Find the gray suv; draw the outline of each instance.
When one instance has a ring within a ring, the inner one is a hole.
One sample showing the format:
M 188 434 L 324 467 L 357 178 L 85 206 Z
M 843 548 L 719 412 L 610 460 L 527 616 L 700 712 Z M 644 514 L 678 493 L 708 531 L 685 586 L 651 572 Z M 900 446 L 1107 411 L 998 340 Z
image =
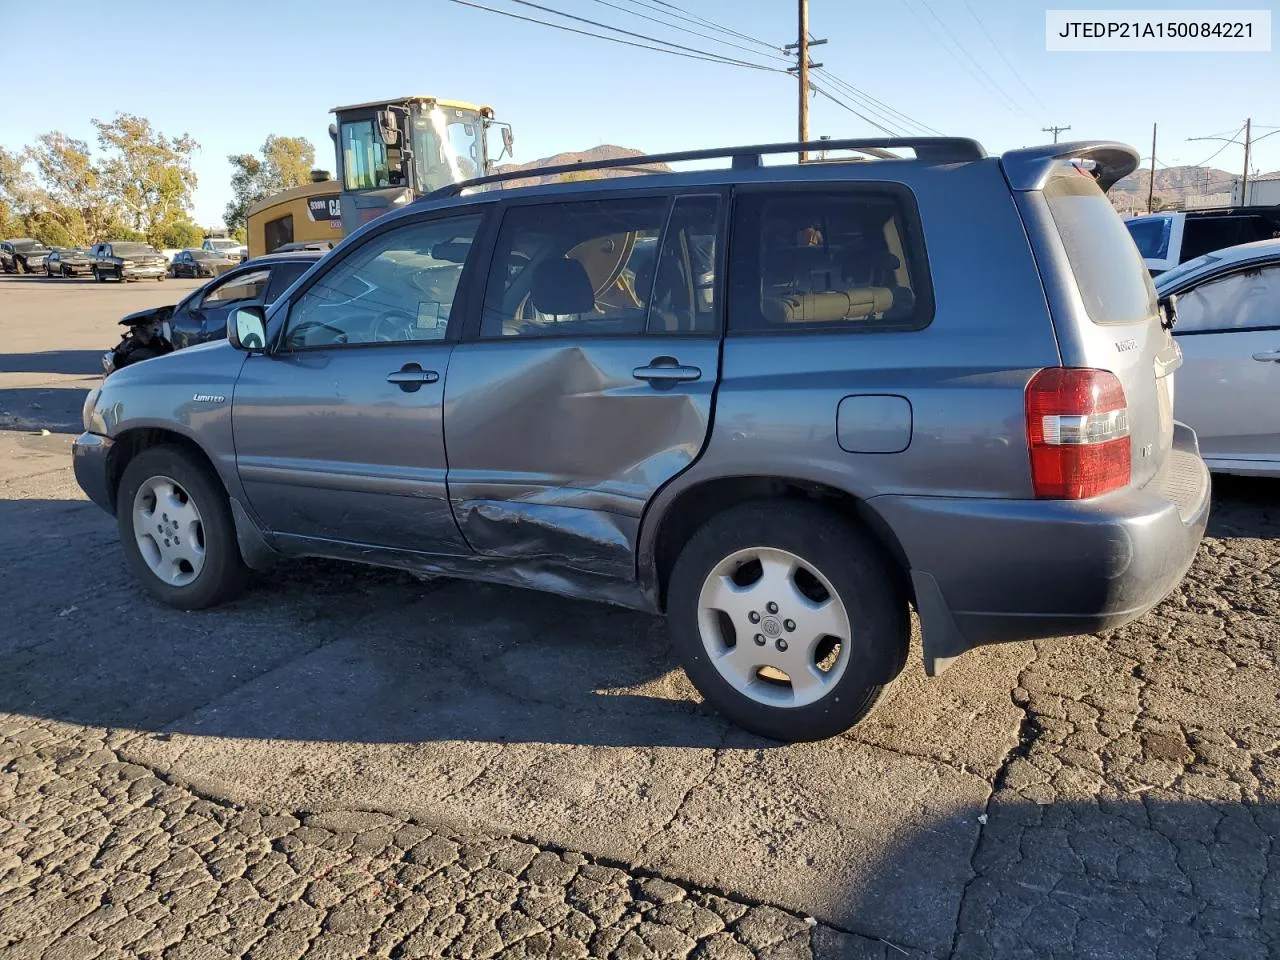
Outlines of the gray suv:
M 1065 143 L 989 157 L 973 140 L 941 139 L 810 143 L 809 149 L 860 151 L 872 160 L 763 166 L 762 154 L 797 151 L 796 144 L 650 156 L 645 164 L 731 156 L 731 168 L 494 190 L 446 188 L 360 228 L 270 305 L 234 311 L 227 339 L 146 361 L 115 373 L 88 398 L 74 456 L 77 479 L 92 500 L 116 515 L 128 563 L 154 596 L 184 610 L 228 601 L 279 557 L 321 556 L 524 586 L 665 614 L 687 673 L 708 701 L 746 729 L 787 741 L 831 736 L 856 723 L 905 664 L 912 606 L 921 619 L 924 665 L 930 675 L 976 645 L 1092 632 L 1132 621 L 1167 596 L 1190 566 L 1206 522 L 1210 486 L 1193 431 L 1173 420 L 1173 374 L 1181 358 L 1136 247 L 1102 191 L 1137 165 L 1137 152 L 1119 143 Z M 638 163 L 628 159 L 544 170 L 542 175 Z

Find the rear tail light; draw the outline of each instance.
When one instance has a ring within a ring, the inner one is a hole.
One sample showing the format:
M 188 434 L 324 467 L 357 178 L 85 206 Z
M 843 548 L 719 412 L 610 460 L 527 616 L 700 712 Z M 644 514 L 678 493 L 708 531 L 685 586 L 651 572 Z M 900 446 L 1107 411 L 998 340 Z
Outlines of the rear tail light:
M 1131 445 L 1126 400 L 1121 382 L 1111 371 L 1079 368 L 1049 368 L 1039 371 L 1028 383 L 1025 394 L 1026 424 L 1035 497 L 1053 499 L 1085 499 L 1128 486 L 1131 476 Z

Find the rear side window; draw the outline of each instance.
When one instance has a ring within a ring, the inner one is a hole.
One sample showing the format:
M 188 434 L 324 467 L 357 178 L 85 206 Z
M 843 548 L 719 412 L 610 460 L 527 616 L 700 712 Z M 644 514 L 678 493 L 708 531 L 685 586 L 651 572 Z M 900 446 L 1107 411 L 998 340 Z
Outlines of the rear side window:
M 1052 177 L 1043 192 L 1053 220 L 1060 236 L 1089 318 L 1098 325 L 1136 322 L 1150 318 L 1156 312 L 1156 294 L 1149 275 L 1130 232 L 1091 176 L 1074 169 Z
M 917 223 L 900 192 L 861 188 L 838 190 L 792 190 L 745 194 L 737 203 L 733 233 L 729 321 L 730 332 L 864 331 L 923 328 L 932 318 L 932 304 Z
M 1126 225 L 1142 257 L 1149 259 L 1163 260 L 1168 258 L 1170 235 L 1173 221 L 1171 217 L 1163 217 L 1156 219 L 1130 220 Z
M 1251 330 L 1266 330 L 1280 328 L 1280 265 L 1245 270 L 1209 281 L 1178 295 L 1178 322 L 1174 332 L 1180 335 L 1186 334 Z

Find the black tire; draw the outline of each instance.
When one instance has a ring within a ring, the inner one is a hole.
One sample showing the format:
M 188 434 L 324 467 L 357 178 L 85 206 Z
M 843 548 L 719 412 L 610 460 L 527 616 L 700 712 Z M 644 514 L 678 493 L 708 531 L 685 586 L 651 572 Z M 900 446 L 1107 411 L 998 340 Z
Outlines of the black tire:
M 167 605 L 184 610 L 202 609 L 232 600 L 244 591 L 249 581 L 249 572 L 239 551 L 228 497 L 222 485 L 207 465 L 187 451 L 177 446 L 162 445 L 146 449 L 130 461 L 123 474 L 116 498 L 118 528 L 128 564 L 135 575 L 152 595 Z M 169 585 L 156 576 L 143 558 L 133 531 L 133 503 L 139 489 L 148 479 L 158 476 L 169 477 L 184 488 L 200 513 L 204 536 L 205 561 L 202 569 L 191 583 L 181 586 Z
M 909 643 L 910 623 L 907 599 L 891 571 L 891 561 L 877 543 L 841 515 L 815 504 L 799 501 L 762 500 L 743 504 L 712 517 L 685 545 L 673 569 L 669 583 L 667 611 L 670 637 L 690 679 L 708 702 L 740 727 L 765 737 L 787 742 L 821 740 L 847 730 L 871 710 L 883 689 L 902 669 Z M 699 596 L 706 578 L 721 561 L 741 550 L 766 546 L 791 552 L 820 571 L 832 585 L 847 609 L 852 633 L 845 672 L 819 700 L 803 706 L 786 707 L 762 703 L 737 690 L 720 673 L 705 648 L 698 623 Z
M 64 265 L 61 269 L 61 274 L 62 278 L 67 279 L 73 279 L 74 275 L 70 268 Z
M 101 271 L 96 266 L 90 269 L 95 282 L 105 282 L 105 278 Z
M 30 272 L 27 262 L 24 260 L 15 258 L 15 265 L 16 269 L 15 272 L 19 274 L 29 274 Z
M 115 279 L 118 283 L 122 283 L 126 282 L 123 272 L 123 267 L 117 267 L 115 270 Z

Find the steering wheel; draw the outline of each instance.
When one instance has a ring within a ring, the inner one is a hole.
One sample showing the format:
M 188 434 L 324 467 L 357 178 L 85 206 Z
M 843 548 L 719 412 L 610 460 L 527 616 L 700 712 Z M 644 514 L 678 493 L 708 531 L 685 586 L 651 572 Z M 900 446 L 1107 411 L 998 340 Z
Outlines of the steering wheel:
M 393 308 L 382 313 L 375 318 L 370 329 L 372 340 L 380 342 L 398 342 L 416 339 L 413 335 L 416 325 L 416 320 L 405 311 Z

